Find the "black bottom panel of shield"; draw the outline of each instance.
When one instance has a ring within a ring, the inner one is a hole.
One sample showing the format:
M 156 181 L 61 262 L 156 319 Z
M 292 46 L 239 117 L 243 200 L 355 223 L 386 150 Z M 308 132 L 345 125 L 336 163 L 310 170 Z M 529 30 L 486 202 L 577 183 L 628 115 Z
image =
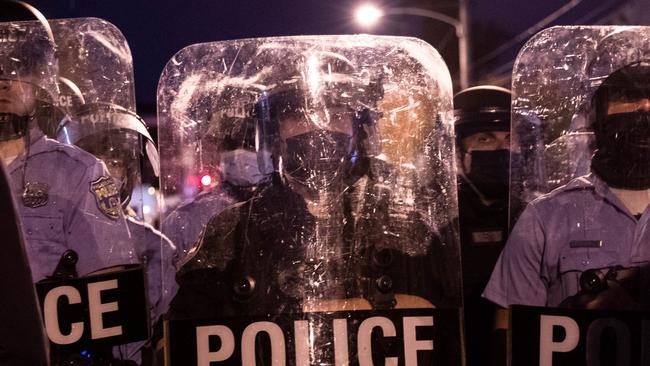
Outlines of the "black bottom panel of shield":
M 180 319 L 168 320 L 165 327 L 170 365 L 212 364 L 217 365 L 361 365 L 461 365 L 460 326 L 458 309 L 402 309 L 404 310 L 327 312 L 215 319 Z

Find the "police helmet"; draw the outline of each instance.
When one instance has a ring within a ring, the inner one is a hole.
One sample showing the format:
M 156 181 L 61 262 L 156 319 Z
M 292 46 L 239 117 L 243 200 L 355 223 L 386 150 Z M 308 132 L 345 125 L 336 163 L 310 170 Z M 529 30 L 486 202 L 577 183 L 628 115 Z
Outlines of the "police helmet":
M 335 52 L 309 51 L 302 55 L 300 62 L 290 70 L 283 70 L 283 80 L 274 83 L 272 87 L 261 92 L 253 114 L 258 122 L 258 141 L 262 142 L 267 151 L 272 153 L 277 172 L 277 161 L 282 143 L 279 132 L 280 122 L 288 116 L 298 117 L 294 121 L 303 121 L 312 124 L 315 129 L 328 129 L 343 114 L 352 115 L 352 135 L 348 151 L 349 161 L 362 166 L 368 157 L 379 154 L 379 139 L 377 129 L 377 121 L 380 116 L 377 110 L 377 105 L 384 93 L 381 77 L 364 68 L 355 64 L 343 55 Z
M 140 156 L 147 155 L 156 176 L 159 172 L 159 157 L 152 138 L 143 119 L 135 113 L 116 105 L 108 103 L 89 103 L 79 107 L 77 111 L 63 121 L 60 125 L 57 132 L 57 138 L 60 142 L 76 145 L 94 155 L 106 157 L 112 160 L 109 164 L 113 162 L 120 164 L 125 168 L 127 181 L 122 188 L 121 197 L 124 206 L 128 204 L 134 184 L 139 180 L 140 168 Z
M 357 98 L 341 89 L 337 91 L 326 91 L 321 94 L 322 98 L 315 101 L 298 85 L 293 84 L 262 93 L 253 112 L 256 122 L 256 141 L 260 141 L 263 151 L 270 152 L 274 171 L 281 172 L 279 161 L 286 143 L 281 137 L 280 131 L 282 123 L 295 123 L 299 121 L 306 125 L 313 125 L 313 130 L 337 130 L 337 125 L 349 118 L 350 122 L 349 128 L 351 133 L 344 152 L 344 174 L 347 184 L 351 184 L 362 176 L 368 173 L 370 158 L 379 154 L 379 138 L 377 128 L 377 121 L 380 115 L 376 110 L 377 96 L 381 94 L 369 86 L 369 94 Z M 316 149 L 316 145 L 310 147 Z
M 206 140 L 211 140 L 209 145 L 214 145 L 218 151 L 229 150 L 234 150 L 240 148 L 253 150 L 255 145 L 255 137 L 253 111 L 258 93 L 258 91 L 247 88 L 235 86 L 227 86 L 223 88 L 215 101 L 208 97 L 209 103 L 205 108 L 211 110 L 206 131 L 202 133 L 201 139 Z
M 507 89 L 501 87 L 488 85 L 472 87 L 464 90 L 456 94 L 453 101 L 454 105 L 455 129 L 456 135 L 459 140 L 469 135 L 480 132 L 491 131 L 510 131 L 511 97 L 511 92 Z
M 57 100 L 52 103 L 44 101 L 40 102 L 37 108 L 36 116 L 39 127 L 44 134 L 50 138 L 56 139 L 59 125 L 66 120 L 67 115 L 77 110 L 80 106 L 86 104 L 81 91 L 75 83 L 68 79 L 63 77 L 58 77 L 59 95 Z

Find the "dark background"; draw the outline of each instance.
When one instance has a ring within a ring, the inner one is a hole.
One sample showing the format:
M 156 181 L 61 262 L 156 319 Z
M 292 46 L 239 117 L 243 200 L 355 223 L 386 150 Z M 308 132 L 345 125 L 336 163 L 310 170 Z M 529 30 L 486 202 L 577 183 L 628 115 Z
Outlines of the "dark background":
M 90 16 L 102 18 L 111 22 L 121 29 L 129 43 L 133 54 L 138 111 L 151 125 L 155 124 L 155 103 L 158 78 L 167 61 L 180 49 L 194 43 L 254 37 L 294 35 L 369 33 L 418 37 L 432 44 L 442 55 L 448 65 L 454 81 L 455 91 L 458 91 L 458 47 L 454 29 L 447 24 L 421 17 L 394 15 L 385 17 L 371 30 L 360 28 L 353 19 L 354 10 L 363 2 L 355 0 L 167 0 L 27 0 L 50 18 L 86 17 Z M 584 24 L 650 24 L 650 0 L 555 0 L 533 1 L 509 0 L 467 0 L 469 19 L 472 79 L 470 85 L 489 83 L 509 87 L 512 64 L 518 51 L 526 40 L 538 30 L 553 25 Z M 459 0 L 423 0 L 419 1 L 375 0 L 375 4 L 387 7 L 417 7 L 444 13 L 454 17 L 458 16 Z

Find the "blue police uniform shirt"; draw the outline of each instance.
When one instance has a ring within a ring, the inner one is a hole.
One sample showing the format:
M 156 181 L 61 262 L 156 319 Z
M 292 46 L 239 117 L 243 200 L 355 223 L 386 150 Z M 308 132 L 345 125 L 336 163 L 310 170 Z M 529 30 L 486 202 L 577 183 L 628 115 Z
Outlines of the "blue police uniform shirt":
M 114 197 L 114 186 L 103 163 L 90 154 L 78 148 L 60 143 L 44 136 L 40 130 L 31 128 L 28 152 L 17 157 L 6 168 L 11 177 L 13 194 L 20 217 L 33 279 L 39 281 L 52 274 L 62 255 L 68 248 L 76 251 L 79 257 L 77 268 L 78 274 L 82 276 L 99 269 L 120 264 L 138 263 L 124 218 L 120 211 L 119 196 Z
M 650 256 L 650 231 L 647 227 L 650 216 L 650 205 L 637 220 L 613 193 L 604 182 L 592 174 L 573 180 L 567 184 L 531 202 L 520 216 L 495 267 L 483 296 L 502 307 L 516 304 L 553 307 L 559 305 L 563 300 L 579 291 L 579 277 L 583 271 L 594 268 L 604 268 L 619 265 L 625 267 L 638 267 L 648 263 Z
M 192 200 L 183 204 L 171 212 L 163 221 L 161 226 L 161 230 L 174 244 L 177 250 L 175 262 L 178 269 L 180 268 L 188 253 L 197 242 L 201 233 L 211 218 L 220 213 L 225 209 L 237 201 L 221 186 L 215 188 L 200 194 Z

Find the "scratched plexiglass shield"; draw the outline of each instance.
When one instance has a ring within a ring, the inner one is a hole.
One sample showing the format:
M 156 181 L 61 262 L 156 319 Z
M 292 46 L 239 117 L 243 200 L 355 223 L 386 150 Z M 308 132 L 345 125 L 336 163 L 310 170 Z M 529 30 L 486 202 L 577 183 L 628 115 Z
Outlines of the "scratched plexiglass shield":
M 101 182 L 103 171 L 92 156 L 70 149 L 44 137 L 41 127 L 50 123 L 60 95 L 57 80 L 59 74 L 55 42 L 50 26 L 46 21 L 0 22 L 0 81 L 2 85 L 0 101 L 0 143 L 3 147 L 1 155 L 11 179 L 12 187 L 22 224 L 33 276 L 36 281 L 52 275 L 63 252 L 67 249 L 78 250 L 77 274 L 82 275 L 115 264 L 133 262 L 133 251 L 128 234 L 123 236 L 124 224 L 111 201 L 110 187 Z M 97 182 L 97 189 L 93 191 L 93 182 Z
M 143 264 L 146 274 L 150 315 L 152 324 L 166 311 L 174 289 L 174 278 L 175 268 L 171 262 L 164 262 L 162 252 L 174 252 L 174 246 L 154 228 L 144 223 L 144 193 L 135 191 L 142 188 L 142 177 L 146 169 L 151 170 L 149 176 L 156 177 L 158 170 L 158 155 L 153 140 L 143 119 L 136 114 L 132 56 L 127 41 L 119 30 L 112 24 L 99 18 L 74 18 L 49 20 L 58 49 L 59 65 L 58 79 L 60 94 L 58 106 L 62 118 L 46 128 L 49 134 L 63 144 L 75 145 L 103 162 L 112 181 L 118 203 L 112 208 L 125 218 L 125 229 L 135 250 L 138 261 Z M 128 346 L 122 353 L 126 358 L 139 360 L 142 344 Z M 106 193 L 107 183 L 98 182 L 96 191 Z
M 133 80 L 133 66 L 131 52 L 127 41 L 119 29 L 109 22 L 98 18 L 71 18 L 49 20 L 57 44 L 60 70 L 60 77 L 67 79 L 80 90 L 86 103 L 114 103 L 130 110 L 135 110 L 135 96 Z M 74 107 L 73 99 L 64 105 Z
M 33 279 L 39 288 L 43 282 L 53 283 L 77 277 L 84 277 L 101 270 L 121 268 L 138 262 L 137 254 L 120 203 L 120 192 L 105 166 L 94 156 L 82 150 L 46 137 L 43 133 L 60 119 L 60 92 L 58 81 L 60 74 L 56 40 L 48 22 L 0 23 L 0 156 L 9 176 L 13 196 Z M 78 300 L 41 302 L 41 309 L 53 350 L 57 344 L 78 347 L 84 335 L 90 338 L 90 327 L 73 326 L 76 331 L 69 332 L 71 321 L 82 323 L 88 314 L 89 296 L 85 295 Z M 147 311 L 143 300 L 140 314 L 145 324 L 141 339 L 147 337 Z M 112 354 L 110 347 L 102 344 L 97 353 Z M 139 295 L 131 298 L 145 299 L 141 282 Z M 124 314 L 117 310 L 108 317 L 118 318 Z M 60 354 L 55 362 L 65 363 L 64 355 Z M 68 337 L 64 342 L 58 336 L 62 333 Z M 114 291 L 108 290 L 110 296 L 117 297 Z M 123 303 L 122 312 L 128 307 Z
M 513 219 L 525 204 L 540 196 L 592 172 L 592 158 L 597 147 L 594 128 L 599 106 L 596 94 L 604 80 L 618 70 L 639 66 L 640 71 L 650 60 L 650 29 L 645 27 L 599 26 L 568 26 L 550 28 L 539 33 L 526 44 L 518 56 L 513 69 L 513 138 L 519 148 L 514 150 L 516 155 L 513 160 L 511 180 L 511 208 Z M 635 85 L 629 85 L 633 88 L 643 91 Z M 559 50 L 554 53 L 547 50 Z
M 4 95 L 0 103 L 3 115 L 2 120 L 16 126 L 3 134 L 25 135 L 19 122 L 9 118 L 5 113 L 16 115 L 35 114 L 39 120 L 48 120 L 52 118 L 53 106 L 58 99 L 59 90 L 56 79 L 58 70 L 55 55 L 55 46 L 50 29 L 46 22 L 36 21 L 22 21 L 18 22 L 0 22 L 0 80 L 3 84 Z M 12 95 L 8 95 L 10 85 L 12 85 Z
M 222 360 L 228 364 L 320 364 L 354 364 L 383 359 L 460 364 L 460 347 L 458 309 L 461 304 L 457 232 L 453 229 L 457 215 L 450 75 L 438 53 L 426 43 L 412 38 L 368 36 L 314 36 L 239 40 L 191 45 L 177 53 L 164 68 L 158 88 L 158 109 L 161 156 L 161 187 L 167 202 L 182 202 L 163 220 L 162 229 L 179 247 L 179 290 L 168 313 L 167 342 L 173 364 Z
M 57 53 L 60 71 L 58 77 L 59 88 L 61 92 L 59 105 L 63 111 L 74 114 L 82 105 L 95 104 L 110 104 L 135 112 L 135 97 L 132 55 L 128 44 L 121 31 L 112 24 L 99 18 L 72 18 L 49 20 L 57 45 Z M 58 126 L 53 126 L 54 134 Z
M 146 208 L 142 198 L 149 193 L 133 191 L 142 188 L 142 176 L 146 173 L 156 179 L 159 172 L 159 161 L 156 146 L 145 122 L 136 112 L 132 55 L 128 44 L 121 31 L 112 24 L 99 18 L 50 19 L 59 54 L 59 87 L 61 94 L 59 106 L 66 114 L 54 129 L 54 134 L 60 142 L 76 145 L 96 156 L 104 162 L 119 187 L 121 205 L 128 218 L 127 222 L 141 260 L 147 264 L 151 302 L 156 305 L 154 320 L 165 311 L 165 305 L 173 289 L 173 265 L 161 262 L 161 252 L 174 250 L 168 241 L 143 224 Z

